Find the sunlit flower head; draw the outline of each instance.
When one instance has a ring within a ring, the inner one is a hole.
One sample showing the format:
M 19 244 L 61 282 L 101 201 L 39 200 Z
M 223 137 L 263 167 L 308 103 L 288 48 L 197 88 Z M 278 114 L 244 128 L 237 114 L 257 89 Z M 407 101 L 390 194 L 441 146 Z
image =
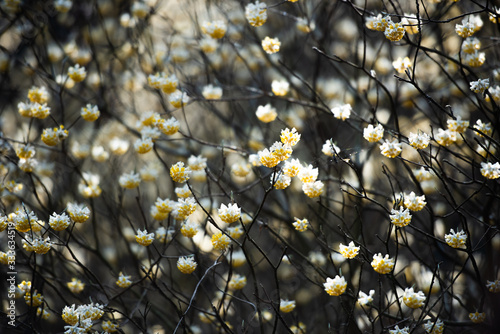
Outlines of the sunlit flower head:
M 273 121 L 276 119 L 277 115 L 276 109 L 274 108 L 269 104 L 266 104 L 268 105 L 258 107 L 256 113 L 257 118 L 261 121 L 265 123 L 268 123 Z
M 494 163 L 494 164 L 490 162 L 484 163 L 486 162 L 481 162 L 481 167 L 480 171 L 483 176 L 489 179 L 496 179 L 500 177 L 500 163 L 498 162 Z
M 222 88 L 220 87 L 216 87 L 211 84 L 208 85 L 203 87 L 202 96 L 206 99 L 216 100 L 221 98 L 223 93 Z
M 425 323 L 424 324 L 424 329 L 427 333 L 432 334 L 442 334 L 444 330 L 444 324 L 442 320 L 438 318 L 435 322 L 429 320 Z
M 315 198 L 321 196 L 323 192 L 324 188 L 324 183 L 321 181 L 314 181 L 316 182 L 311 182 L 303 183 L 302 188 L 303 192 L 310 198 Z
M 75 82 L 80 82 L 84 80 L 86 78 L 87 74 L 85 67 L 80 67 L 80 65 L 79 64 L 75 64 L 77 65 L 68 68 L 68 76 Z
M 131 172 L 122 174 L 119 179 L 119 183 L 122 188 L 131 189 L 138 187 L 141 181 L 140 175 L 139 174 L 132 171 Z
M 284 313 L 288 313 L 294 310 L 296 306 L 295 300 L 285 300 L 281 299 L 280 302 L 280 311 Z
M 351 114 L 352 110 L 352 108 L 350 104 L 346 104 L 342 105 L 336 106 L 331 109 L 331 111 L 335 118 L 342 120 L 345 120 L 349 118 Z
M 333 143 L 332 139 L 329 139 L 323 144 L 322 149 L 322 153 L 326 155 L 332 157 L 336 155 L 334 154 L 339 154 L 340 152 L 340 148 Z
M 196 269 L 197 265 L 197 264 L 194 259 L 195 258 L 191 256 L 189 257 L 180 257 L 177 262 L 177 267 L 180 272 L 184 274 L 191 274 Z
M 277 81 L 279 80 L 273 80 L 271 84 L 271 88 L 274 95 L 279 96 L 284 96 L 288 94 L 289 88 L 289 83 L 285 80 Z
M 277 189 L 284 189 L 291 185 L 291 177 L 288 176 L 282 173 L 281 174 L 280 173 L 276 179 L 275 174 L 272 175 L 270 181 L 272 185 L 274 181 L 274 187 Z
M 326 292 L 330 295 L 333 296 L 338 296 L 344 293 L 346 289 L 347 285 L 347 283 L 344 277 L 340 277 L 338 274 L 334 279 L 328 277 L 325 283 L 323 284 Z
M 131 276 L 127 276 L 120 272 L 117 281 L 115 282 L 116 284 L 117 285 L 122 288 L 126 288 L 132 284 L 132 281 L 130 280 Z
M 227 30 L 227 26 L 226 25 L 223 21 L 219 20 L 211 22 L 204 22 L 202 26 L 202 32 L 206 34 L 215 39 L 219 39 L 223 38 Z
M 191 169 L 188 167 L 184 167 L 184 163 L 182 162 L 178 162 L 170 167 L 170 176 L 174 182 L 183 183 L 190 179 Z
M 450 131 L 458 133 L 462 133 L 466 131 L 469 125 L 469 121 L 465 120 L 461 120 L 461 118 L 459 115 L 456 120 L 447 120 L 447 127 Z
M 262 47 L 266 53 L 271 54 L 273 54 L 279 52 L 281 44 L 281 43 L 278 38 L 271 38 L 267 36 L 261 41 Z
M 425 195 L 419 196 L 415 196 L 417 195 L 413 192 L 409 193 L 411 194 L 405 194 L 404 197 L 404 206 L 410 210 L 413 211 L 421 211 L 426 204 L 425 198 Z
M 394 266 L 394 259 L 390 258 L 389 259 L 389 255 L 385 255 L 383 258 L 381 253 L 379 253 L 373 255 L 373 260 L 371 263 L 372 266 L 375 271 L 381 274 L 387 274 L 393 270 Z
M 307 230 L 309 225 L 309 223 L 307 219 L 306 218 L 302 219 L 295 218 L 295 222 L 292 224 L 295 228 L 298 231 L 303 232 Z
M 211 237 L 213 248 L 216 250 L 224 251 L 228 248 L 231 241 L 228 236 L 222 233 L 223 232 L 219 232 L 217 233 L 212 235 L 212 239 Z
M 384 132 L 384 127 L 380 124 L 379 124 L 375 127 L 371 124 L 369 124 L 363 131 L 363 137 L 368 141 L 374 143 L 372 142 L 377 142 L 381 140 L 383 136 Z
M 294 127 L 290 130 L 291 129 L 287 128 L 281 130 L 281 133 L 280 137 L 281 141 L 284 145 L 288 145 L 292 147 L 296 145 L 299 141 L 301 137 L 301 136 Z
M 450 233 L 449 234 L 445 234 L 445 240 L 448 245 L 454 248 L 460 248 L 464 247 L 467 239 L 467 236 L 463 230 L 455 232 L 453 229 L 450 229 Z
M 351 259 L 355 258 L 358 254 L 360 249 L 360 247 L 356 247 L 353 241 L 351 241 L 348 246 L 344 245 L 341 242 L 339 245 L 339 251 L 342 256 L 347 259 Z
M 154 240 L 154 233 L 148 233 L 148 231 L 146 230 L 141 231 L 139 228 L 137 231 L 136 237 L 135 235 L 136 242 L 143 246 L 149 246 Z
M 485 92 L 489 87 L 489 79 L 487 78 L 485 79 L 479 79 L 476 81 L 471 81 L 470 84 L 470 89 L 475 93 L 479 93 L 481 94 Z
M 301 162 L 297 159 L 286 160 L 285 162 L 282 169 L 283 173 L 288 176 L 291 177 L 297 176 L 300 171 L 302 167 Z
M 234 274 L 233 274 L 228 284 L 230 289 L 235 290 L 239 290 L 243 289 L 246 285 L 247 283 L 247 279 L 244 275 Z
M 228 224 L 233 223 L 240 219 L 241 213 L 241 208 L 236 204 L 229 204 L 226 206 L 225 204 L 221 204 L 220 208 L 218 209 L 218 213 L 221 220 Z
M 389 158 L 394 158 L 400 155 L 402 151 L 402 144 L 400 143 L 395 139 L 393 141 L 385 140 L 383 144 L 381 145 L 380 146 L 381 154 Z
M 388 22 L 387 26 L 384 32 L 385 37 L 391 41 L 398 41 L 402 39 L 404 37 L 405 33 L 405 29 L 402 23 L 397 23 L 390 21 L 392 22 Z
M 411 60 L 407 57 L 401 58 L 403 57 L 398 57 L 397 59 L 392 62 L 392 64 L 394 68 L 397 72 L 402 74 L 406 72 L 406 70 L 410 69 L 412 65 Z
M 245 16 L 250 24 L 251 25 L 255 27 L 257 27 L 261 26 L 266 22 L 267 18 L 267 6 L 266 4 L 262 2 L 257 1 L 254 3 L 249 3 L 245 8 Z
M 56 231 L 60 231 L 64 230 L 69 226 L 70 222 L 70 217 L 69 217 L 64 213 L 60 214 L 54 213 L 49 217 L 49 223 L 50 227 Z
M 82 281 L 76 278 L 72 278 L 71 282 L 67 282 L 67 286 L 71 292 L 77 294 L 84 290 L 85 284 L 81 282 Z
M 424 303 L 426 299 L 425 295 L 422 291 L 414 292 L 413 288 L 412 287 L 410 288 L 406 288 L 404 292 L 403 299 L 403 303 L 404 301 L 405 305 L 413 309 L 415 309 L 421 307 Z
M 424 149 L 429 145 L 430 141 L 430 137 L 428 134 L 419 131 L 418 133 L 410 133 L 409 137 L 408 138 L 409 143 L 413 148 L 418 149 Z

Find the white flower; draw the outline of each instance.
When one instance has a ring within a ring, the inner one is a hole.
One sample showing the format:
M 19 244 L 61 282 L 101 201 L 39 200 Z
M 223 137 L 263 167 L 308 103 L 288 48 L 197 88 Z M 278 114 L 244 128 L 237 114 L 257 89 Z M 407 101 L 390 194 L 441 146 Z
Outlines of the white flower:
M 349 118 L 352 110 L 352 108 L 350 104 L 343 104 L 345 105 L 337 106 L 331 109 L 331 111 L 333 114 L 335 118 L 343 120 Z
M 323 145 L 322 149 L 322 153 L 328 156 L 329 156 L 333 157 L 335 154 L 339 154 L 340 152 L 340 148 L 335 145 L 332 140 L 333 139 L 328 139 Z
M 479 79 L 476 81 L 471 81 L 470 84 L 470 89 L 475 93 L 484 93 L 489 87 L 489 80 L 488 78 L 486 79 Z
M 373 297 L 375 293 L 375 291 L 374 290 L 370 290 L 368 295 L 361 291 L 359 291 L 358 303 L 364 306 L 365 306 L 370 303 L 373 302 Z

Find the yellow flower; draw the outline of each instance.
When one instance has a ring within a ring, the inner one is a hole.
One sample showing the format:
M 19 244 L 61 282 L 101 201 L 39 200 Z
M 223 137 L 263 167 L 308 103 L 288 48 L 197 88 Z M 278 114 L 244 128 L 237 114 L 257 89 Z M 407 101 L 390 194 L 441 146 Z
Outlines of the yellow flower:
M 367 141 L 374 143 L 372 142 L 377 142 L 381 140 L 383 136 L 384 132 L 384 127 L 380 124 L 379 124 L 375 127 L 371 124 L 369 124 L 365 129 L 364 127 L 363 136 Z
M 266 53 L 271 54 L 273 54 L 279 52 L 281 43 L 278 38 L 271 38 L 267 36 L 266 36 L 264 40 L 262 40 L 261 45 L 262 43 L 262 47 Z
M 35 290 L 33 296 L 29 293 L 31 292 L 26 292 L 26 293 L 24 297 L 26 304 L 33 307 L 37 307 L 41 305 L 43 302 L 43 296 Z
M 314 181 L 316 182 L 311 182 L 303 183 L 302 188 L 303 192 L 310 198 L 314 198 L 318 197 L 323 193 L 324 185 L 322 181 Z
M 121 272 L 120 271 L 118 279 L 115 284 L 122 288 L 125 288 L 131 285 L 132 283 L 131 279 L 130 281 L 131 276 L 122 275 L 124 274 Z
M 139 186 L 141 179 L 139 174 L 132 171 L 131 172 L 122 174 L 119 179 L 119 183 L 122 188 L 131 189 L 137 188 Z
M 53 213 L 49 218 L 49 223 L 50 227 L 56 231 L 61 231 L 65 229 L 69 226 L 70 222 L 70 217 L 68 217 L 64 212 L 60 215 L 56 213 Z
M 334 279 L 328 277 L 325 283 L 323 284 L 326 292 L 330 295 L 333 296 L 338 296 L 344 293 L 346 289 L 347 285 L 347 283 L 344 277 L 340 277 L 338 274 Z
M 175 208 L 176 202 L 167 198 L 168 199 L 162 199 L 158 197 L 155 203 L 155 207 L 157 208 L 159 212 L 166 213 L 168 214 L 169 213 Z
M 119 328 L 119 325 L 109 320 L 105 321 L 104 320 L 101 324 L 101 328 L 107 333 L 110 333 L 117 332 Z
M 67 285 L 71 292 L 77 294 L 84 290 L 85 284 L 81 282 L 82 281 L 76 278 L 72 278 L 71 282 L 67 282 Z
M 245 9 L 245 15 L 250 25 L 257 27 L 261 26 L 266 22 L 267 18 L 267 8 L 266 4 L 258 1 L 254 2 L 256 3 L 251 3 L 246 6 Z
M 331 111 L 335 118 L 339 119 L 344 121 L 350 117 L 352 110 L 352 108 L 350 104 L 345 104 L 343 105 L 338 105 L 332 108 Z
M 148 246 L 153 242 L 154 238 L 154 233 L 150 233 L 148 234 L 147 230 L 141 231 L 139 228 L 137 231 L 137 235 L 135 236 L 136 242 L 143 246 Z
M 268 105 L 258 107 L 256 113 L 257 118 L 261 121 L 265 123 L 268 123 L 275 120 L 277 116 L 277 113 L 275 108 L 273 108 L 270 104 L 266 104 Z
M 182 162 L 178 162 L 170 167 L 170 176 L 174 182 L 183 183 L 190 179 L 189 178 L 191 173 L 191 171 L 189 167 L 184 167 L 184 163 Z
M 302 232 L 306 231 L 309 225 L 309 223 L 307 219 L 305 218 L 301 220 L 297 218 L 295 218 L 295 222 L 292 224 L 295 228 L 298 231 Z
M 82 107 L 81 110 L 81 117 L 85 120 L 89 122 L 93 122 L 99 118 L 100 114 L 100 112 L 97 106 L 92 106 L 91 104 L 87 104 L 86 107 Z
M 400 155 L 402 151 L 402 145 L 403 144 L 399 143 L 396 139 L 391 142 L 387 140 L 380 146 L 381 154 L 389 158 L 394 158 Z
M 40 87 L 33 86 L 28 92 L 28 99 L 33 103 L 37 103 L 42 104 L 47 103 L 49 99 L 49 95 L 47 90 L 44 86 Z
M 202 94 L 205 99 L 207 99 L 216 100 L 221 98 L 223 93 L 222 88 L 213 86 L 211 83 L 203 88 Z
M 219 39 L 223 38 L 226 32 L 227 28 L 226 24 L 222 21 L 219 20 L 211 22 L 206 22 L 202 25 L 202 29 L 203 33 L 204 33 L 215 39 Z
M 282 170 L 285 175 L 291 177 L 297 176 L 300 171 L 302 167 L 300 161 L 297 159 L 291 159 L 293 160 L 285 161 L 285 162 Z
M 228 284 L 230 289 L 235 290 L 240 290 L 244 288 L 247 282 L 247 278 L 243 275 L 235 274 L 233 274 Z
M 134 144 L 134 148 L 136 152 L 140 154 L 144 154 L 152 150 L 153 147 L 153 143 L 152 138 L 148 137 L 144 137 L 137 139 Z
M 68 72 L 68 76 L 75 82 L 79 82 L 83 81 L 86 77 L 87 73 L 85 67 L 81 67 L 79 66 L 81 65 L 77 64 L 73 67 L 69 67 Z
M 390 220 L 391 218 L 391 223 L 395 225 L 395 226 L 402 227 L 407 226 L 411 221 L 412 216 L 411 215 L 408 209 L 404 209 L 401 205 L 399 209 L 399 210 L 392 209 L 391 211 Z
M 191 197 L 187 197 L 189 198 L 180 198 L 177 202 L 176 206 L 175 211 L 177 218 L 181 219 L 185 219 L 192 214 L 196 210 L 196 206 L 197 204 L 195 199 Z
M 392 64 L 394 68 L 397 72 L 402 74 L 406 72 L 406 70 L 410 69 L 412 65 L 410 60 L 409 57 L 407 57 L 401 58 L 403 57 L 399 57 L 394 61 L 393 60 Z
M 319 171 L 318 173 L 318 168 L 314 168 L 311 164 L 307 166 L 303 167 L 299 170 L 298 176 L 302 183 L 307 183 L 316 181 Z
M 419 211 L 423 209 L 425 207 L 426 203 L 425 199 L 425 195 L 420 196 L 416 196 L 414 192 L 409 193 L 411 194 L 405 194 L 404 197 L 404 206 L 410 210 L 413 211 Z
M 273 152 L 266 148 L 266 149 L 263 150 L 258 152 L 259 159 L 262 164 L 263 165 L 269 168 L 272 168 L 276 166 L 280 162 L 279 158 L 275 155 L 274 156 Z
M 279 174 L 278 178 L 274 180 L 274 187 L 277 189 L 284 189 L 288 187 L 291 183 L 291 178 L 288 176 L 284 174 Z M 274 177 L 275 179 L 274 173 L 273 176 L 271 178 L 271 185 L 273 182 Z
M 180 108 L 184 106 L 189 102 L 189 98 L 187 94 L 178 90 L 175 91 L 169 95 L 168 99 L 170 104 L 175 108 Z
M 424 328 L 427 333 L 432 334 L 442 334 L 444 330 L 444 324 L 442 320 L 438 318 L 436 321 L 437 322 L 428 321 L 424 324 Z
M 281 133 L 280 138 L 282 143 L 291 147 L 295 146 L 299 141 L 301 136 L 294 127 L 291 131 L 289 128 L 287 128 L 282 130 L 281 129 Z
M 234 223 L 235 222 L 240 219 L 241 213 L 241 208 L 236 205 L 238 204 L 229 204 L 227 207 L 225 204 L 221 204 L 221 206 L 218 210 L 219 218 L 220 216 L 221 220 L 228 224 Z
M 474 313 L 469 313 L 469 317 L 472 322 L 475 323 L 480 323 L 484 322 L 485 318 L 486 318 L 486 314 L 483 312 L 484 313 L 480 313 L 477 311 Z
M 186 274 L 191 274 L 196 269 L 197 265 L 193 257 L 180 257 L 177 262 L 177 267 L 180 272 Z
M 385 37 L 390 40 L 393 41 L 398 41 L 402 39 L 405 33 L 405 29 L 401 23 L 395 23 L 391 21 L 392 22 L 389 22 L 384 32 Z
M 164 134 L 169 136 L 173 135 L 178 132 L 180 125 L 180 123 L 173 117 L 167 120 L 161 119 L 156 123 L 156 125 L 160 131 Z
M 233 239 L 237 239 L 243 235 L 244 231 L 241 226 L 235 226 L 231 227 L 227 227 L 226 231 Z
M 445 235 L 445 240 L 448 245 L 454 248 L 460 248 L 464 246 L 466 242 L 467 236 L 463 230 L 455 232 L 453 229 L 450 229 L 450 233 Z
M 404 301 L 405 305 L 413 309 L 415 309 L 421 307 L 424 303 L 426 298 L 423 292 L 419 290 L 416 294 L 413 289 L 414 288 L 406 288 L 404 292 L 403 299 L 403 303 Z
M 196 223 L 189 220 L 188 220 L 182 224 L 180 230 L 182 235 L 188 238 L 192 238 L 193 237 L 197 234 L 199 229 L 199 225 Z
M 230 243 L 230 238 L 221 232 L 217 232 L 219 233 L 214 234 L 211 239 L 212 241 L 213 249 L 222 251 L 226 250 Z
M 89 216 L 90 216 L 90 212 L 89 208 L 84 205 L 84 204 L 68 203 L 66 211 L 67 211 L 70 217 L 74 222 L 78 223 L 82 223 L 88 220 Z
M 408 140 L 411 146 L 416 149 L 424 149 L 429 145 L 430 141 L 430 137 L 426 133 L 420 132 L 418 134 L 412 133 L 409 134 Z
M 285 80 L 280 81 L 276 80 L 273 80 L 271 84 L 271 89 L 275 96 L 286 96 L 289 90 L 289 83 Z
M 296 304 L 295 300 L 285 300 L 281 299 L 280 302 L 280 311 L 284 313 L 288 313 L 294 310 L 296 306 Z
M 466 131 L 469 125 L 469 121 L 463 121 L 459 115 L 456 120 L 447 120 L 447 127 L 450 131 L 458 133 L 462 133 Z
M 355 258 L 358 254 L 360 249 L 360 247 L 356 247 L 353 241 L 351 241 L 348 246 L 344 245 L 341 242 L 339 245 L 339 251 L 342 256 L 347 259 L 351 259 Z
M 381 274 L 386 274 L 392 271 L 394 266 L 394 259 L 390 258 L 389 259 L 389 255 L 385 255 L 383 259 L 381 253 L 380 253 L 373 255 L 373 260 L 371 263 L 372 266 L 375 271 Z

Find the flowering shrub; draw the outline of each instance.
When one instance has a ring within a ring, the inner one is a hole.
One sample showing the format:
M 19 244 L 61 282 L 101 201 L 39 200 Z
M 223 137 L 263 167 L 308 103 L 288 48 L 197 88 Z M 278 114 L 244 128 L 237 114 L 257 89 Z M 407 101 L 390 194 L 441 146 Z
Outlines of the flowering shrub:
M 0 3 L 0 148 L 0 268 L 9 285 L 3 296 L 1 332 L 70 333 L 326 333 L 332 331 L 351 333 L 494 333 L 500 322 L 500 223 L 500 64 L 498 54 L 500 10 L 489 1 L 424 0 L 420 1 L 220 1 L 108 0 L 86 1 L 57 0 L 24 2 L 9 0 Z

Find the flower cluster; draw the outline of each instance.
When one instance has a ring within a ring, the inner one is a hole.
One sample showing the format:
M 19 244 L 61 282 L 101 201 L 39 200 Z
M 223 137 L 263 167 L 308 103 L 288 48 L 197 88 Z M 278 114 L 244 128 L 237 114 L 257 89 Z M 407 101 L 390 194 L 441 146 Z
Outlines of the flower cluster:
M 346 289 L 347 285 L 345 278 L 338 275 L 336 275 L 334 279 L 328 277 L 323 285 L 325 290 L 329 295 L 334 296 L 338 296 L 344 293 Z

